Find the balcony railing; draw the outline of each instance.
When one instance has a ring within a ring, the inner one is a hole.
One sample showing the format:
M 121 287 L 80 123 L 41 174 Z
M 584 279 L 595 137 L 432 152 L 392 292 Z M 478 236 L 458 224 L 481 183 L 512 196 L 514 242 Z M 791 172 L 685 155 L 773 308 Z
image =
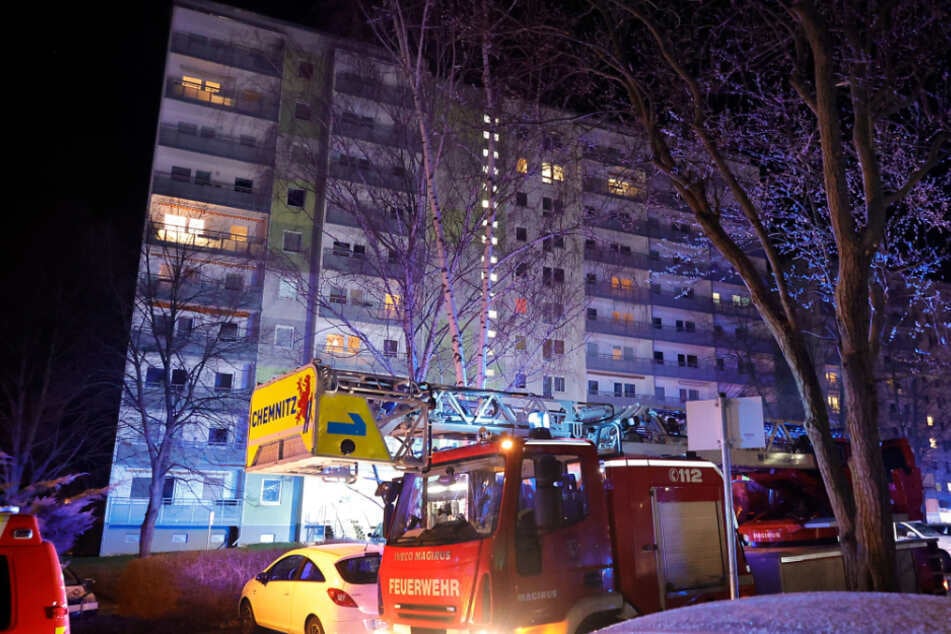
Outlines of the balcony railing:
M 390 173 L 377 166 L 363 166 L 347 164 L 335 161 L 330 164 L 328 173 L 333 178 L 364 184 L 371 187 L 381 187 L 401 191 L 411 191 L 414 186 L 414 178 L 411 174 L 399 173 Z
M 214 511 L 212 526 L 227 526 L 240 524 L 242 513 L 242 501 L 235 499 L 213 500 L 186 500 L 173 498 L 164 500 L 160 506 L 156 523 L 157 527 L 166 526 L 179 526 L 208 527 Z M 148 503 L 147 499 L 135 498 L 109 497 L 105 523 L 112 525 L 128 525 L 137 526 L 142 524 Z
M 596 282 L 587 282 L 585 287 L 586 296 L 605 298 L 628 303 L 637 304 L 650 304 L 650 294 L 647 289 L 638 287 L 624 287 L 616 286 L 606 281 L 600 281 Z
M 263 238 L 246 236 L 225 232 L 207 231 L 191 232 L 180 226 L 157 222 L 149 222 L 149 229 L 146 240 L 151 244 L 159 244 L 168 245 L 172 248 L 183 248 L 217 252 L 244 258 L 259 258 L 263 256 L 266 250 L 266 244 Z
M 373 219 L 374 226 L 378 226 L 381 230 L 400 235 L 406 234 L 404 224 L 393 218 L 388 219 L 384 217 L 383 212 L 373 210 L 365 208 L 361 208 L 360 212 L 364 217 Z M 356 215 L 350 210 L 331 204 L 327 206 L 326 215 L 326 222 L 329 223 L 352 227 L 362 227 Z
M 365 256 L 358 256 L 337 251 L 332 248 L 324 248 L 323 253 L 323 267 L 329 269 L 352 274 L 358 274 L 379 277 L 398 278 L 403 274 L 400 262 L 381 262 L 374 259 L 369 259 Z
M 620 374 L 639 374 L 738 384 L 750 384 L 751 375 L 732 368 L 719 368 L 708 362 L 699 362 L 695 367 L 678 364 L 677 360 L 665 359 L 663 364 L 652 359 L 640 357 L 618 357 L 608 354 L 586 354 L 587 370 L 597 370 Z M 773 377 L 762 375 L 756 377 L 756 383 L 762 385 L 771 384 Z
M 403 148 L 413 147 L 419 145 L 418 138 L 412 136 L 407 129 L 399 126 L 384 126 L 376 124 L 369 126 L 350 121 L 341 118 L 335 121 L 333 133 L 337 135 L 381 145 L 395 146 Z
M 396 105 L 409 105 L 412 97 L 407 89 L 385 85 L 371 78 L 351 73 L 336 73 L 334 90 L 344 93 L 376 101 L 384 102 Z
M 207 106 L 224 111 L 228 111 L 277 122 L 279 113 L 279 102 L 270 96 L 254 92 L 226 90 L 210 91 L 197 86 L 183 84 L 181 78 L 175 77 L 169 77 L 166 82 L 166 97 Z
M 273 163 L 274 145 L 273 139 L 265 145 L 255 145 L 239 138 L 223 135 L 207 136 L 182 131 L 177 125 L 161 125 L 159 132 L 159 144 L 170 147 L 252 163 L 268 165 Z
M 283 44 L 277 43 L 273 49 L 268 51 L 241 46 L 217 39 L 212 39 L 200 34 L 180 32 L 176 32 L 171 35 L 170 50 L 174 52 L 276 77 L 281 77 L 283 72 Z
M 584 252 L 585 259 L 620 266 L 648 270 L 652 270 L 651 260 L 647 254 L 632 252 L 623 252 L 618 250 L 605 247 L 585 245 Z
M 399 315 L 395 310 L 382 307 L 370 301 L 363 304 L 354 304 L 345 302 L 343 297 L 336 300 L 331 296 L 322 296 L 320 301 L 319 316 L 328 319 L 345 319 L 349 321 L 380 323 L 387 323 L 396 320 Z
M 253 285 L 241 284 L 230 285 L 227 280 L 219 279 L 181 280 L 177 282 L 158 275 L 142 275 L 139 279 L 138 293 L 144 297 L 167 301 L 171 299 L 173 290 L 177 301 L 204 305 L 245 310 L 260 309 L 262 286 L 258 284 Z
M 232 183 L 212 181 L 205 183 L 197 183 L 175 177 L 168 173 L 162 172 L 153 172 L 153 193 L 163 195 L 188 199 L 207 203 L 227 206 L 265 213 L 269 212 L 271 199 L 270 185 L 263 187 L 264 191 L 246 191 Z
M 627 191 L 625 191 L 618 187 L 611 187 L 607 177 L 584 177 L 582 185 L 585 192 L 626 200 L 643 202 L 646 198 L 646 193 L 644 189 L 638 189 L 634 187 Z

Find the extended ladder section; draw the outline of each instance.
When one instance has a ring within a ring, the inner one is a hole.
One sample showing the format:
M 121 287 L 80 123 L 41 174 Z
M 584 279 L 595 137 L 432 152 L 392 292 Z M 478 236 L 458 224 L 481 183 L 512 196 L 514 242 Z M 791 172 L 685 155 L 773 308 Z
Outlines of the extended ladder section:
M 686 457 L 688 450 L 686 425 L 681 412 L 659 410 L 640 404 L 633 404 L 619 411 L 615 416 L 596 425 L 587 427 L 586 437 L 594 443 L 602 457 Z M 765 447 L 761 449 L 732 449 L 731 456 L 734 471 L 767 468 L 787 468 L 816 469 L 815 457 L 809 450 L 809 445 L 803 426 L 784 422 L 767 422 L 765 426 Z M 719 464 L 723 461 L 720 450 L 692 452 L 693 456 Z
M 332 467 L 356 461 L 385 462 L 402 469 L 422 468 L 433 449 L 478 441 L 483 434 L 525 436 L 540 428 L 555 438 L 583 438 L 588 427 L 611 419 L 615 413 L 611 405 L 577 403 L 524 393 L 418 383 L 405 378 L 346 370 L 337 370 L 315 363 L 258 386 L 251 398 L 247 471 L 309 475 L 332 473 Z

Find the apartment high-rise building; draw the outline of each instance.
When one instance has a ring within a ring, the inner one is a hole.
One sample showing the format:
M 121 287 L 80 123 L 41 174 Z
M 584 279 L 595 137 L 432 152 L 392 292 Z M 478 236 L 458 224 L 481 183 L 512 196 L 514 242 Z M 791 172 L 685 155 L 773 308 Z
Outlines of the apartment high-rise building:
M 440 93 L 438 81 L 431 84 L 433 107 L 453 112 L 434 136 L 446 141 L 439 162 L 430 166 L 439 194 L 449 253 L 434 242 L 421 142 L 410 93 L 389 59 L 370 46 L 213 2 L 178 0 L 172 12 L 127 372 L 102 539 L 102 554 L 136 552 L 150 492 L 161 486 L 153 550 L 214 548 L 237 537 L 241 543 L 312 541 L 331 534 L 364 537 L 383 516 L 371 497 L 377 479 L 389 476 L 382 467 L 360 467 L 357 481 L 244 474 L 247 407 L 252 386 L 316 358 L 333 367 L 406 375 L 448 385 L 457 382 L 446 312 L 449 305 L 460 316 L 466 353 L 485 352 L 465 370 L 489 387 L 527 391 L 567 400 L 648 406 L 677 418 L 688 400 L 760 395 L 770 420 L 795 419 L 795 394 L 742 282 L 707 243 L 687 212 L 660 178 L 651 177 L 643 142 L 628 131 L 590 123 L 520 121 L 518 103 L 487 115 L 476 92 Z M 162 451 L 171 457 L 164 482 L 153 483 L 149 465 Z M 178 427 L 165 444 L 148 443 L 161 437 L 171 420 Z M 444 270 L 455 292 L 451 303 L 446 299 Z

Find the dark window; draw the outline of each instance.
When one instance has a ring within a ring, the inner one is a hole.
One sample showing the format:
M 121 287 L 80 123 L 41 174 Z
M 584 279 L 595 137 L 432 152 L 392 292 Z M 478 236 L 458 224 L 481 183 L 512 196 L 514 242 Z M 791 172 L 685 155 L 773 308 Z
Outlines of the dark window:
M 227 444 L 228 440 L 228 432 L 227 428 L 211 428 L 209 431 L 208 443 L 214 445 L 220 445 Z
M 528 205 L 527 197 L 527 193 L 523 192 L 516 192 L 516 205 L 524 207 Z
M 613 393 L 615 397 L 621 397 L 623 393 L 623 388 L 622 383 L 616 381 L 613 385 Z
M 634 398 L 636 395 L 636 388 L 635 384 L 624 384 L 624 396 L 628 398 Z
M 301 232 L 285 231 L 283 233 L 283 250 L 289 252 L 300 252 L 302 244 L 302 236 Z
M 520 263 L 516 266 L 515 273 L 515 277 L 522 277 L 526 276 L 528 269 L 528 264 L 523 262 L 524 263 Z
M 163 383 L 165 372 L 162 368 L 149 367 L 146 371 L 146 385 L 159 385 Z
M 522 242 L 527 241 L 527 229 L 524 227 L 516 227 L 516 240 Z
M 724 358 L 721 357 L 716 359 L 716 369 L 721 370 L 725 369 L 725 362 Z
M 526 375 L 523 373 L 516 373 L 514 387 L 518 389 L 524 389 L 526 386 Z
M 650 250 L 649 253 L 649 257 L 651 260 L 655 260 L 655 261 L 660 259 L 660 255 L 658 251 L 654 250 Z
M 305 200 L 306 194 L 304 189 L 289 189 L 287 196 L 287 206 L 302 207 L 305 205 Z
M 341 256 L 345 256 L 345 257 L 350 255 L 350 244 L 338 241 L 334 241 L 332 251 L 334 255 Z
M 131 498 L 149 498 L 149 486 L 152 479 L 148 477 L 133 477 L 132 479 L 130 495 Z
M 204 138 L 213 138 L 216 136 L 216 132 L 214 128 L 209 126 L 202 126 L 200 130 L 200 136 Z
M 177 166 L 171 166 L 171 179 L 178 181 L 189 182 L 191 178 L 191 169 Z
M 242 146 L 253 147 L 257 147 L 257 141 L 255 137 L 250 135 L 243 134 L 239 136 L 239 142 Z
M 386 339 L 385 338 L 384 342 L 383 352 L 384 356 L 389 357 L 393 357 L 397 356 L 398 350 L 398 343 L 396 340 Z
M 178 131 L 181 133 L 191 135 L 197 135 L 198 131 L 197 125 L 190 123 L 183 122 L 179 122 L 177 125 Z
M 253 193 L 253 180 L 244 178 L 236 177 L 234 183 L 234 190 L 238 192 L 249 193 Z
M 187 378 L 187 372 L 183 369 L 173 369 L 171 375 L 171 385 L 176 386 L 184 386 L 186 382 Z
M 687 355 L 687 366 L 693 368 L 698 368 L 698 357 L 695 355 Z
M 300 120 L 309 121 L 311 118 L 311 108 L 309 104 L 305 103 L 297 102 L 295 105 L 294 115 L 296 120 Z
M 210 171 L 196 170 L 194 182 L 199 185 L 211 185 L 211 175 Z
M 325 577 L 316 564 L 308 559 L 304 563 L 299 577 L 300 581 L 306 581 L 321 582 L 325 581 Z
M 226 275 L 225 282 L 225 288 L 229 290 L 241 290 L 243 287 L 244 277 L 240 274 L 230 273 Z
M 233 322 L 221 323 L 219 334 L 219 338 L 224 341 L 233 341 L 237 339 L 237 324 Z
M 550 399 L 553 395 L 552 384 L 552 376 L 543 376 L 543 396 Z
M 590 320 L 597 320 L 597 309 L 595 308 L 588 308 L 587 311 L 587 319 Z
M 656 351 L 653 353 L 653 357 L 656 364 L 660 365 L 664 365 L 664 353 L 661 351 Z
M 353 257 L 358 258 L 364 258 L 366 253 L 366 245 L 356 244 L 353 247 Z
M 685 321 L 685 330 L 688 332 L 695 332 L 696 328 L 696 326 L 695 322 L 691 321 Z
M 554 392 L 561 393 L 565 391 L 565 378 L 561 376 L 554 377 Z
M 655 318 L 652 318 L 652 322 L 653 328 L 658 329 L 662 329 L 662 318 L 657 317 L 653 317 Z
M 304 558 L 298 555 L 292 555 L 279 560 L 267 570 L 269 582 L 276 581 L 289 581 L 294 579 L 298 570 L 303 562 Z
M 680 332 L 684 330 L 684 324 L 683 320 L 676 320 L 675 325 L 677 331 Z
M 686 355 L 682 354 L 678 354 L 677 357 L 678 362 L 678 366 L 682 367 L 686 366 Z
M 221 372 L 215 374 L 215 390 L 222 391 L 230 391 L 232 388 L 233 374 L 229 373 L 219 373 Z
M 662 289 L 660 284 L 655 283 L 651 283 L 650 286 L 650 292 L 654 294 L 660 295 L 662 293 Z
M 599 384 L 597 380 L 588 380 L 588 395 L 597 395 L 599 391 Z
M 585 279 L 586 284 L 596 284 L 597 282 L 597 275 L 594 273 L 587 273 Z
M 552 199 L 548 197 L 543 197 L 542 200 L 542 206 L 543 210 L 550 211 L 552 208 Z

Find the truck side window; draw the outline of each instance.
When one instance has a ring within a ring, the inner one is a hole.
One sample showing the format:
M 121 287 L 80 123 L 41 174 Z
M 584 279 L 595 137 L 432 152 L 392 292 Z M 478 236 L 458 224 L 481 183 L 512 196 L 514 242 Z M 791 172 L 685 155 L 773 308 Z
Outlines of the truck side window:
M 574 456 L 546 454 L 525 460 L 522 471 L 523 475 L 518 507 L 519 526 L 524 526 L 529 524 L 550 530 L 570 525 L 583 520 L 588 514 L 587 494 L 582 477 L 580 463 Z

